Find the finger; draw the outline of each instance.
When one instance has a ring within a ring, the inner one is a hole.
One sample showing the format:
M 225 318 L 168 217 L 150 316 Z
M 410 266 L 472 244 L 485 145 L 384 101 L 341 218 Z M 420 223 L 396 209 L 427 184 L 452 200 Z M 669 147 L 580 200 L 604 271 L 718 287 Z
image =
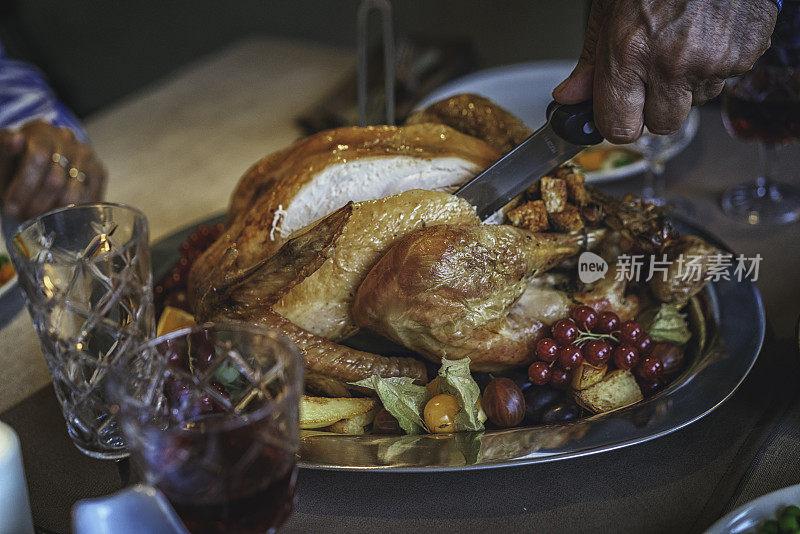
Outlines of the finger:
M 46 136 L 34 136 L 28 138 L 26 148 L 4 194 L 4 206 L 7 213 L 15 218 L 25 217 L 27 207 L 32 198 L 37 194 L 52 161 L 53 148 L 52 139 Z
M 69 172 L 69 176 L 67 185 L 62 194 L 59 203 L 61 205 L 68 205 L 87 201 L 92 199 L 89 177 L 83 169 L 90 163 L 91 155 L 90 149 L 84 145 L 78 143 Z
M 575 104 L 589 99 L 592 95 L 595 58 L 599 32 L 603 21 L 603 4 L 598 0 L 594 0 L 592 4 L 585 34 L 583 48 L 577 64 L 568 78 L 563 81 L 553 90 L 552 95 L 557 102 L 564 104 Z
M 644 123 L 643 113 L 645 98 L 645 87 L 639 61 L 629 56 L 634 52 L 626 47 L 613 46 L 613 50 L 605 33 L 600 37 L 594 82 L 593 104 L 595 123 L 602 136 L 612 143 L 619 144 L 631 143 L 640 137 Z
M 96 201 L 104 199 L 107 182 L 107 171 L 103 165 L 93 153 L 93 156 L 88 164 L 87 164 L 85 172 L 87 176 L 87 181 L 89 185 L 90 193 L 90 200 Z
M 58 203 L 68 182 L 67 170 L 62 165 L 53 163 L 49 167 L 42 182 L 40 189 L 30 200 L 25 210 L 24 216 L 27 218 L 37 216 L 57 207 Z M 64 149 L 57 148 L 56 150 L 59 154 Z
M 678 131 L 691 110 L 692 100 L 692 93 L 688 90 L 661 82 L 656 82 L 647 85 L 644 109 L 644 117 L 645 125 L 651 133 L 659 135 L 667 135 Z
M 25 145 L 25 137 L 21 132 L 15 131 L 5 130 L 0 132 L 0 193 L 12 176 L 20 155 Z
M 701 105 L 711 100 L 720 94 L 724 88 L 725 84 L 725 80 L 713 79 L 715 80 L 709 80 L 703 83 L 692 92 L 692 105 L 697 106 Z
M 84 173 L 86 190 L 85 199 L 93 201 L 101 200 L 105 192 L 107 177 L 107 172 L 104 166 L 90 146 L 82 144 L 73 138 L 74 143 L 80 147 L 82 157 L 75 167 L 79 170 Z
M 54 161 L 49 167 L 39 191 L 30 201 L 26 209 L 26 217 L 33 217 L 57 207 L 70 178 L 68 174 L 69 163 L 65 165 Z M 54 153 L 64 157 L 69 162 L 75 159 L 77 143 L 71 131 L 65 128 L 54 128 L 49 125 L 45 125 L 51 129 L 47 135 L 53 135 L 55 145 L 53 149 Z

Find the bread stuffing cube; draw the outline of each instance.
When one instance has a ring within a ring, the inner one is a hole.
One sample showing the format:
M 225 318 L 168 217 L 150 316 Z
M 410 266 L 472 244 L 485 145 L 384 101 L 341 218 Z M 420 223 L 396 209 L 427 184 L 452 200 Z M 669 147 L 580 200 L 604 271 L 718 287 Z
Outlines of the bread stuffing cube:
M 524 195 L 527 200 L 537 200 L 541 198 L 540 193 L 540 185 L 541 179 L 538 179 L 530 186 L 525 190 Z
M 555 171 L 555 177 L 564 179 L 568 175 L 576 172 L 576 166 L 571 163 L 566 163 L 561 166 Z
M 563 210 L 557 213 L 549 213 L 548 217 L 550 222 L 551 229 L 558 232 L 570 232 L 582 229 L 584 226 L 583 221 L 580 214 L 580 210 L 573 204 L 566 204 Z
M 559 178 L 543 177 L 540 181 L 541 197 L 545 204 L 546 209 L 549 214 L 562 212 L 567 202 L 567 190 L 565 181 Z
M 585 178 L 582 174 L 573 173 L 566 175 L 565 180 L 566 183 L 568 200 L 577 205 L 582 207 L 589 203 L 591 199 L 591 195 L 584 186 L 584 182 Z
M 510 211 L 506 214 L 511 224 L 518 227 L 527 229 L 533 232 L 538 232 L 545 231 L 549 228 L 548 215 L 543 201 L 537 200 L 535 201 L 530 201 Z

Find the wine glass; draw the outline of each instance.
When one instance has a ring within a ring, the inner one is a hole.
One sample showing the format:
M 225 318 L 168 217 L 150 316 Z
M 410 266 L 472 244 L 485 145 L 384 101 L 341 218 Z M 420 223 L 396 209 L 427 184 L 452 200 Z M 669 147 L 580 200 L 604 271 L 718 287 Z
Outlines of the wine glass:
M 776 180 L 775 163 L 781 147 L 797 137 L 800 120 L 800 83 L 792 82 L 795 73 L 785 69 L 768 65 L 761 65 L 739 77 L 727 81 L 723 94 L 723 122 L 731 135 L 740 139 L 756 141 L 758 147 L 759 173 L 754 181 L 731 187 L 724 191 L 721 198 L 722 209 L 730 217 L 749 224 L 786 224 L 800 219 L 800 192 L 796 187 Z
M 759 173 L 754 182 L 742 184 L 727 189 L 722 193 L 721 202 L 723 211 L 732 218 L 752 225 L 789 223 L 800 219 L 800 192 L 795 186 L 776 180 L 775 164 L 780 148 L 800 136 L 800 3 L 787 2 L 779 16 L 772 38 L 772 45 L 749 72 L 727 81 L 722 96 L 723 123 L 733 137 L 758 143 Z
M 679 130 L 671 135 L 659 135 L 651 133 L 646 129 L 643 134 L 632 146 L 641 153 L 646 165 L 646 169 L 640 197 L 645 201 L 660 206 L 668 206 L 673 210 L 690 217 L 694 215 L 694 209 L 692 205 L 685 197 L 665 194 L 665 163 L 670 157 L 684 148 L 693 139 L 699 124 L 699 113 L 693 107 Z

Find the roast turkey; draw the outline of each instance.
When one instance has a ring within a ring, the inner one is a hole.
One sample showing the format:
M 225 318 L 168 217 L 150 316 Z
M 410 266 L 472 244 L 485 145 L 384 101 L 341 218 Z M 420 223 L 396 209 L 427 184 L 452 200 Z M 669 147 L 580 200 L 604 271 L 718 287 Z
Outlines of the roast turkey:
M 266 157 L 257 163 L 243 176 L 232 197 L 228 214 L 228 227 L 223 234 L 193 265 L 189 280 L 189 298 L 196 296 L 196 283 L 221 284 L 223 280 L 210 280 L 213 270 L 226 254 L 235 254 L 235 259 L 227 264 L 230 273 L 241 273 L 276 251 L 291 234 L 350 202 L 378 199 L 415 188 L 430 190 L 452 191 L 497 159 L 501 154 L 486 142 L 440 124 L 421 124 L 404 127 L 346 127 L 319 133 L 299 141 L 286 149 Z
M 349 348 L 335 342 L 355 332 L 358 328 L 352 317 L 352 302 L 360 284 L 374 264 L 397 240 L 417 229 L 446 223 L 455 226 L 480 224 L 473 207 L 464 200 L 442 192 L 414 190 L 378 200 L 349 204 L 307 228 L 297 232 L 281 246 L 277 252 L 264 258 L 245 271 L 236 271 L 229 268 L 236 258 L 232 248 L 211 271 L 209 278 L 197 283 L 195 314 L 200 321 L 227 319 L 243 320 L 277 328 L 301 348 L 307 370 L 343 383 L 359 380 L 375 374 L 382 376 L 410 376 L 423 382 L 427 372 L 422 362 L 409 358 L 390 358 Z
M 443 357 L 451 359 L 471 358 L 471 369 L 479 371 L 499 371 L 528 364 L 533 360 L 535 344 L 552 323 L 565 316 L 576 302 L 584 302 L 599 310 L 614 309 L 626 320 L 638 311 L 635 298 L 625 296 L 625 286 L 611 278 L 579 293 L 570 294 L 550 287 L 530 284 L 531 279 L 587 247 L 593 247 L 609 233 L 601 227 L 586 234 L 535 234 L 523 229 L 505 225 L 456 227 L 445 225 L 415 231 L 397 242 L 379 261 L 360 285 L 353 308 L 353 315 L 358 324 L 381 334 L 437 362 Z
M 436 104 L 414 115 L 404 127 L 342 128 L 316 134 L 258 162 L 244 175 L 232 197 L 225 233 L 195 262 L 190 275 L 190 295 L 198 321 L 234 319 L 275 327 L 299 346 L 305 361 L 308 386 L 331 395 L 347 395 L 349 383 L 373 375 L 411 377 L 420 384 L 426 380 L 426 365 L 417 358 L 388 356 L 347 347 L 346 339 L 362 328 L 370 329 L 432 360 L 470 356 L 476 370 L 502 370 L 530 362 L 534 345 L 547 325 L 564 316 L 575 302 L 586 302 L 600 309 L 612 308 L 626 318 L 635 315 L 639 302 L 626 294 L 626 285 L 609 278 L 579 292 L 566 293 L 546 284 L 530 283 L 539 274 L 615 232 L 646 251 L 661 251 L 675 238 L 658 212 L 635 201 L 620 202 L 595 191 L 582 209 L 591 211 L 590 226 L 581 232 L 540 234 L 513 227 L 481 225 L 472 206 L 448 193 L 488 166 L 531 132 L 520 120 L 483 98 L 464 94 Z M 670 285 L 663 293 L 677 292 Z

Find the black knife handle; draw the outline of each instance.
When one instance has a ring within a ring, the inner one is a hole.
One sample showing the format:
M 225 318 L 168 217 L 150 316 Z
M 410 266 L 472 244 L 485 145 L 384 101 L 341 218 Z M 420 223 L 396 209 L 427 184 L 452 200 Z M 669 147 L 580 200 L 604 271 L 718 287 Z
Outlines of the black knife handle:
M 592 101 L 588 100 L 574 105 L 559 104 L 554 101 L 549 104 L 547 110 L 547 116 L 553 131 L 561 138 L 575 145 L 597 145 L 604 139 L 594 125 Z

